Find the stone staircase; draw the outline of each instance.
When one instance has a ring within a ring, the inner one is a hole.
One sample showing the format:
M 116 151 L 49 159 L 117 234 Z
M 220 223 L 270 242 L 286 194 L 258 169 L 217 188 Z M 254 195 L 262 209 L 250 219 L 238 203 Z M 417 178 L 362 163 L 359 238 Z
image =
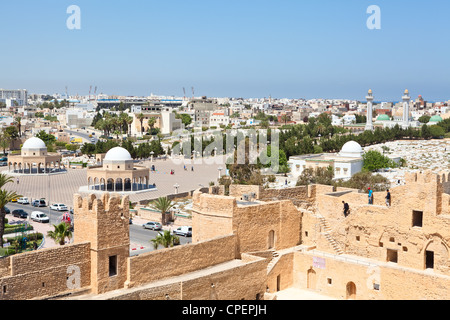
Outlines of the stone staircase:
M 333 237 L 331 235 L 331 229 L 328 224 L 327 220 L 326 220 L 323 216 L 315 214 L 318 219 L 322 228 L 322 233 L 328 241 L 334 250 L 337 255 L 341 255 L 345 253 L 344 252 L 340 247 Z
M 280 257 L 279 253 L 274 250 L 271 250 L 272 254 L 272 259 L 269 263 L 267 267 L 267 273 L 269 273 L 273 268 L 276 264 L 280 258 Z

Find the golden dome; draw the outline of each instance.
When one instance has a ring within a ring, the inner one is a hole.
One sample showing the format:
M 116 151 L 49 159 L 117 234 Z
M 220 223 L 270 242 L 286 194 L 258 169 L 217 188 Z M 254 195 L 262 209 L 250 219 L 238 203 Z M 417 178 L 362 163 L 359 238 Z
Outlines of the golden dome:
M 405 95 L 409 95 L 409 91 L 407 88 L 404 93 Z
M 370 94 L 372 94 L 372 90 L 370 88 L 368 92 Z

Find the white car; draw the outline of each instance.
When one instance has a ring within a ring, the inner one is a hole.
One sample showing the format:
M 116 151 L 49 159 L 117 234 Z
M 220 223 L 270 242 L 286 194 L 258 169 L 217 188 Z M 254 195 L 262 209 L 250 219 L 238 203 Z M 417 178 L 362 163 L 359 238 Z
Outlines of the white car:
M 25 197 L 21 197 L 23 198 L 19 198 L 17 201 L 17 203 L 24 204 L 24 205 L 29 204 L 29 199 Z
M 49 223 L 49 217 L 45 214 L 41 212 L 37 211 L 33 212 L 32 211 L 31 218 L 34 222 L 35 221 L 42 223 Z
M 50 206 L 51 211 L 52 210 L 61 211 L 68 211 L 68 209 L 66 205 L 62 204 L 54 204 Z
M 178 228 L 174 230 L 173 229 L 173 234 L 179 235 L 187 237 L 192 237 L 192 227 L 188 226 L 183 226 Z

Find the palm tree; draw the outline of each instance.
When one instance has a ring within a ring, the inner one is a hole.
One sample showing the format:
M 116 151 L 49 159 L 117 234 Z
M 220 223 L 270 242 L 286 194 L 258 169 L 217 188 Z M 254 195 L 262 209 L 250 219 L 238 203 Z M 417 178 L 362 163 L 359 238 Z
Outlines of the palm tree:
M 141 134 L 144 130 L 143 129 L 143 121 L 145 117 L 146 116 L 142 113 L 141 113 L 137 115 L 138 120 L 141 122 Z
M 23 135 L 21 133 L 21 122 L 22 118 L 19 116 L 18 115 L 15 119 L 15 124 L 18 126 L 19 136 Z
M 166 214 L 174 205 L 174 203 L 166 197 L 160 197 L 152 203 L 154 208 L 161 212 L 162 218 L 162 225 L 165 225 L 165 218 Z
M 65 240 L 66 238 L 71 239 L 72 237 L 72 233 L 70 230 L 70 226 L 67 222 L 63 222 L 58 225 L 53 225 L 53 226 L 55 230 L 53 231 L 49 231 L 47 234 L 49 237 L 57 242 L 61 245 L 65 245 Z
M 1 189 L 0 192 L 0 247 L 3 247 L 3 240 L 5 221 L 6 212 L 4 208 L 5 208 L 6 204 L 7 204 L 14 199 L 22 196 L 14 192 Z M 3 188 L 6 184 L 11 183 L 13 183 L 13 178 L 2 173 L 1 175 L 0 173 L 0 188 Z
M 130 136 L 131 132 L 131 126 L 134 120 L 133 121 L 133 117 L 129 116 L 126 118 L 127 128 L 127 135 Z
M 153 129 L 156 122 L 156 118 L 152 117 L 150 119 L 149 117 L 148 124 L 148 125 L 150 129 L 150 133 L 151 133 Z
M 159 233 L 157 237 L 151 240 L 153 244 L 155 250 L 157 250 L 159 245 L 161 245 L 165 248 L 174 247 L 175 243 L 179 243 L 179 237 L 176 236 L 171 234 L 170 231 L 166 230 L 163 234 Z

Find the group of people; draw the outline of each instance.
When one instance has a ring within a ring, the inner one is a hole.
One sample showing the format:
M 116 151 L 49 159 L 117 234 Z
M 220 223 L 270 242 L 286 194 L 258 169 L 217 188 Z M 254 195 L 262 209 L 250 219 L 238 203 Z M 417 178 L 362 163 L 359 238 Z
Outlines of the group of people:
M 373 205 L 374 201 L 374 199 L 373 190 L 370 188 L 368 188 L 368 201 L 369 205 Z M 389 207 L 391 206 L 391 194 L 389 189 L 385 192 L 387 192 L 385 199 L 386 206 Z M 344 206 L 344 216 L 347 217 L 350 213 L 350 209 L 349 204 L 344 201 L 342 201 L 342 202 Z

